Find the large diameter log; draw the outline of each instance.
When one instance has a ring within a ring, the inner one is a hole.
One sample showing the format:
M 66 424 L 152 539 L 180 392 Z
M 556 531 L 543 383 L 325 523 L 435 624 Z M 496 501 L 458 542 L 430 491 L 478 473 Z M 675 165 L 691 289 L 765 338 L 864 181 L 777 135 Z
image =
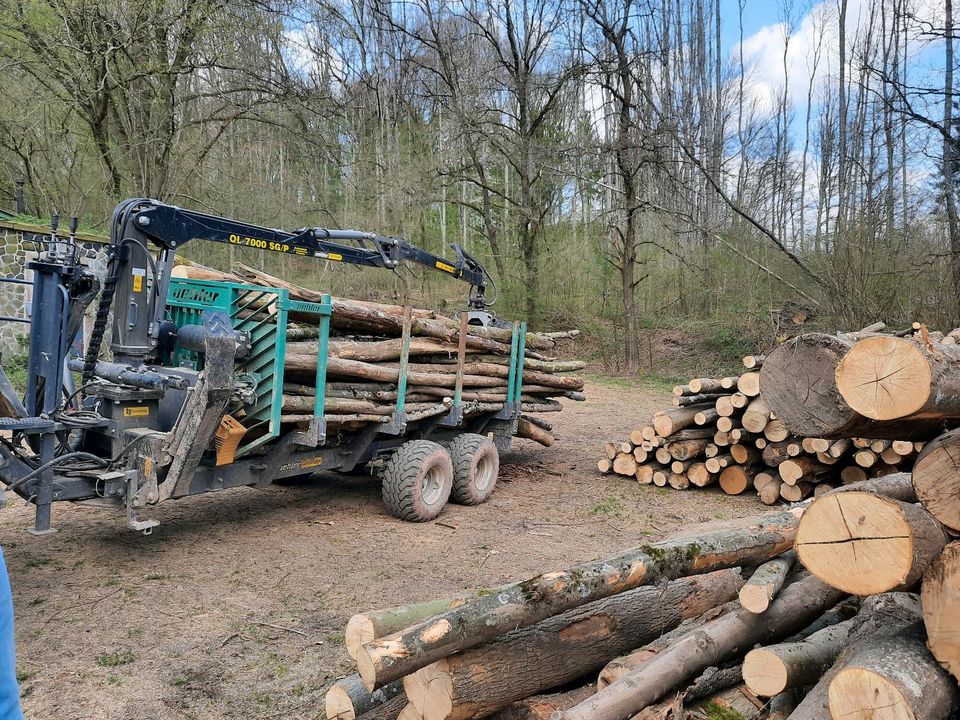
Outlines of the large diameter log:
M 812 634 L 803 640 L 772 645 L 750 651 L 744 658 L 743 671 L 744 680 L 750 690 L 760 696 L 771 697 L 790 689 L 803 687 L 815 684 L 834 662 L 847 643 L 851 631 L 857 624 L 856 618 L 832 625 Z
M 891 420 L 918 415 L 940 419 L 960 418 L 960 348 L 953 346 L 928 347 L 924 342 L 895 337 L 879 336 L 861 340 L 850 350 L 836 368 L 836 381 L 839 392 L 850 407 L 862 415 L 877 420 Z
M 676 580 L 658 588 L 644 587 L 607 598 L 544 620 L 534 625 L 507 633 L 493 642 L 443 659 L 404 678 L 403 683 L 409 700 L 426 720 L 463 720 L 485 716 L 515 701 L 564 684 L 602 667 L 606 662 L 641 643 L 654 639 L 682 622 L 734 597 L 743 581 L 736 570 L 726 570 L 698 577 Z
M 794 435 L 827 438 L 860 437 L 908 439 L 926 439 L 937 435 L 943 423 L 933 420 L 917 420 L 901 423 L 884 423 L 869 418 L 852 409 L 840 394 L 835 377 L 837 366 L 853 345 L 852 341 L 825 334 L 806 334 L 785 342 L 767 355 L 760 372 L 764 398 L 772 410 Z
M 922 624 L 917 623 L 892 636 L 864 639 L 856 652 L 830 682 L 828 693 L 828 701 L 831 717 L 847 720 L 944 720 L 952 716 L 960 700 L 960 693 L 955 682 L 938 664 L 925 645 Z
M 954 542 L 947 546 L 942 554 L 934 562 L 925 574 L 921 591 L 923 618 L 928 638 L 927 644 L 936 659 L 956 678 L 960 678 L 960 542 Z
M 942 435 L 926 443 L 916 460 L 913 469 L 913 482 L 919 500 L 930 513 L 942 523 L 954 530 L 960 530 L 960 428 Z
M 761 565 L 757 569 L 740 590 L 738 594 L 741 606 L 747 610 L 756 614 L 764 613 L 768 608 L 770 604 L 782 587 L 790 570 L 795 562 L 795 554 L 792 550 Z
M 353 720 L 362 716 L 373 718 L 372 711 L 379 710 L 377 717 L 387 718 L 395 707 L 397 713 L 407 703 L 402 683 L 398 681 L 378 690 L 371 692 L 366 689 L 358 675 L 352 675 L 334 683 L 327 692 L 325 698 L 325 717 L 329 720 Z
M 827 493 L 812 502 L 802 517 L 796 539 L 796 548 L 799 559 L 807 569 L 822 580 L 851 594 L 865 596 L 911 586 L 942 551 L 946 543 L 946 536 L 940 524 L 920 506 L 864 492 Z
M 718 665 L 726 659 L 744 651 L 756 644 L 786 637 L 802 629 L 813 620 L 842 599 L 842 592 L 808 576 L 784 589 L 764 615 L 757 615 L 741 608 L 720 617 L 695 630 L 664 651 L 578 705 L 554 716 L 556 720 L 623 720 L 654 702 L 679 684 L 712 665 Z
M 741 520 L 726 528 L 641 546 L 614 558 L 587 563 L 565 571 L 547 573 L 504 588 L 500 592 L 482 596 L 397 633 L 365 644 L 357 653 L 357 667 L 368 689 L 380 687 L 453 653 L 487 642 L 509 630 L 533 624 L 547 617 L 624 591 L 674 578 L 750 563 L 758 564 L 782 553 L 792 546 L 802 509 L 798 508 Z
M 898 592 L 880 594 L 865 599 L 855 619 L 855 626 L 850 629 L 847 646 L 842 650 L 834 663 L 818 682 L 806 694 L 791 716 L 791 720 L 824 720 L 830 717 L 828 702 L 829 687 L 834 677 L 844 668 L 860 647 L 860 641 L 893 635 L 916 623 L 920 617 L 920 600 L 915 594 Z
M 690 535 L 639 547 L 609 560 L 591 562 L 565 571 L 548 573 L 502 588 L 498 593 L 485 593 L 458 607 L 416 624 L 404 630 L 364 645 L 358 653 L 358 669 L 368 687 L 384 685 L 457 651 L 476 646 L 510 630 L 532 624 L 563 611 L 637 587 L 677 577 L 740 565 L 759 564 L 783 553 L 793 547 L 796 527 L 805 508 L 799 507 L 735 521 L 723 529 L 698 532 L 691 528 Z M 864 490 L 904 498 L 913 493 L 908 477 L 901 474 L 865 481 Z M 853 485 L 832 490 L 830 494 L 856 490 L 861 486 Z

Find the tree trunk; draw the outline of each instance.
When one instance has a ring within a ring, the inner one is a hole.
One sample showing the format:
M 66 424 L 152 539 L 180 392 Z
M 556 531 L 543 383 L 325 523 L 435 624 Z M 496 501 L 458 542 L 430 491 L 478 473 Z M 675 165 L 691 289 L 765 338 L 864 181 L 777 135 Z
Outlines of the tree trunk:
M 743 581 L 736 570 L 726 570 L 704 576 L 676 580 L 660 588 L 640 588 L 589 604 L 506 634 L 490 643 L 443 659 L 404 678 L 403 683 L 408 697 L 425 720 L 462 720 L 485 716 L 512 702 L 564 684 L 598 669 L 611 659 L 637 645 L 656 638 L 682 622 L 734 597 Z
M 641 586 L 691 574 L 701 573 L 751 562 L 761 562 L 781 554 L 792 547 L 801 509 L 769 513 L 740 521 L 732 527 L 700 534 L 694 537 L 671 539 L 640 547 L 608 560 L 594 561 L 566 571 L 547 573 L 504 588 L 498 593 L 476 598 L 459 607 L 433 617 L 394 634 L 365 644 L 357 653 L 357 667 L 368 689 L 380 687 L 451 654 L 489 641 L 508 630 L 526 626 L 575 607 Z
M 902 419 L 901 423 L 887 423 L 896 426 L 909 422 L 910 418 L 942 420 L 960 418 L 960 347 L 949 345 L 927 346 L 924 342 L 895 337 L 877 336 L 862 340 L 854 345 L 839 364 L 836 370 L 837 388 L 846 403 L 855 411 L 869 418 L 885 421 Z
M 570 691 L 533 696 L 513 703 L 491 716 L 491 720 L 549 720 L 554 712 L 566 709 L 584 700 L 595 692 L 595 688 L 590 684 Z
M 960 678 L 960 542 L 953 542 L 945 548 L 944 552 L 934 562 L 924 576 L 921 594 L 923 618 L 928 638 L 927 644 L 936 659 L 956 678 Z
M 795 562 L 795 553 L 791 550 L 779 557 L 771 560 L 761 565 L 746 582 L 739 592 L 740 605 L 752 613 L 759 614 L 765 612 L 770 604 L 782 587 L 790 570 Z
M 623 720 L 654 702 L 682 682 L 705 669 L 749 648 L 756 643 L 782 638 L 800 630 L 842 598 L 843 593 L 810 576 L 785 588 L 766 613 L 757 615 L 741 608 L 710 622 L 686 636 L 666 650 L 580 704 L 555 716 L 555 720 Z
M 953 680 L 938 664 L 925 645 L 922 623 L 916 623 L 891 636 L 864 638 L 831 682 L 828 691 L 828 703 L 832 717 L 853 720 L 880 720 L 884 718 L 911 720 L 944 720 L 951 717 L 960 700 L 960 691 Z
M 918 499 L 931 514 L 944 524 L 954 530 L 960 530 L 960 428 L 944 434 L 926 444 L 916 460 L 913 469 L 913 484 L 916 490 Z
M 887 593 L 866 598 L 855 620 L 855 627 L 850 630 L 847 646 L 841 651 L 836 661 L 814 687 L 810 689 L 791 716 L 791 720 L 823 720 L 830 717 L 828 705 L 828 692 L 831 681 L 845 667 L 851 656 L 856 653 L 859 640 L 891 635 L 916 623 L 920 616 L 920 605 L 918 596 L 908 593 Z
M 806 334 L 783 343 L 768 355 L 761 369 L 761 382 L 764 389 L 763 396 L 770 408 L 792 433 L 799 436 L 833 438 L 867 437 L 874 438 L 922 439 L 936 436 L 941 425 L 936 421 L 919 419 L 909 423 L 882 423 L 866 417 L 853 410 L 842 397 L 838 389 L 835 375 L 839 363 L 853 345 L 851 341 L 830 335 L 818 334 Z
M 855 618 L 825 628 L 800 641 L 783 643 L 752 650 L 744 658 L 743 675 L 748 688 L 757 695 L 771 697 L 788 690 L 816 684 L 834 662 L 847 643 L 850 633 L 858 624 Z
M 938 522 L 920 506 L 864 492 L 843 492 L 824 495 L 811 503 L 802 517 L 796 539 L 797 554 L 804 566 L 823 581 L 852 594 L 865 596 L 911 586 L 944 548 L 946 536 Z
M 738 601 L 731 601 L 712 609 L 699 616 L 685 621 L 673 630 L 625 655 L 608 662 L 600 672 L 595 689 L 600 690 L 615 682 L 640 666 L 651 658 L 666 650 L 682 638 L 686 637 L 693 630 L 700 627 L 724 614 L 731 612 L 738 607 Z

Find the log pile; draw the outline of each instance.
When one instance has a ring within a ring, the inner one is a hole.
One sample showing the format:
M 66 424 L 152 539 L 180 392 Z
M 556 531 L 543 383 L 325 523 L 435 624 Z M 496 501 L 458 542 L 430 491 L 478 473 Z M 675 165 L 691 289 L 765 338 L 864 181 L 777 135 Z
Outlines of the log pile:
M 951 674 L 960 671 L 960 543 L 949 544 L 941 525 L 918 504 L 909 476 L 898 473 L 837 488 L 793 508 L 686 532 L 686 536 L 635 548 L 615 557 L 460 596 L 356 615 L 347 624 L 346 645 L 358 673 L 337 681 L 327 694 L 327 719 L 468 720 L 472 718 L 578 720 L 651 720 L 682 712 L 684 705 L 736 696 L 753 703 L 753 716 L 799 720 L 842 717 L 941 720 L 954 714 L 960 702 L 960 690 Z
M 405 401 L 407 420 L 416 420 L 448 412 L 460 378 L 464 415 L 501 410 L 507 398 L 512 328 L 468 326 L 465 316 L 456 320 L 428 310 L 371 302 L 334 298 L 328 352 L 325 412 L 328 424 L 351 428 L 390 420 L 396 406 L 404 329 L 408 326 L 411 334 Z M 584 400 L 582 378 L 572 374 L 586 367 L 584 362 L 553 357 L 559 340 L 575 337 L 580 333 L 574 331 L 527 333 L 520 406 L 524 413 L 517 434 L 549 447 L 554 441 L 551 424 L 537 414 L 561 411 L 560 399 Z M 282 422 L 301 423 L 313 418 L 318 347 L 316 317 L 291 312 L 287 331 Z M 230 274 L 194 264 L 176 266 L 175 277 L 243 283 L 289 290 L 292 298 L 310 302 L 321 302 L 324 295 L 238 263 Z M 457 361 L 461 344 L 465 355 L 462 368 Z
M 607 443 L 597 469 L 636 479 L 640 483 L 682 490 L 715 486 L 733 495 L 755 491 L 763 503 L 770 505 L 781 501 L 796 502 L 825 492 L 833 487 L 910 469 L 923 446 L 922 441 L 854 436 L 829 439 L 825 436 L 796 434 L 769 402 L 766 390 L 771 375 L 765 355 L 744 357 L 745 372 L 737 377 L 693 379 L 673 389 L 673 407 L 654 414 L 649 423 L 633 430 L 625 441 Z

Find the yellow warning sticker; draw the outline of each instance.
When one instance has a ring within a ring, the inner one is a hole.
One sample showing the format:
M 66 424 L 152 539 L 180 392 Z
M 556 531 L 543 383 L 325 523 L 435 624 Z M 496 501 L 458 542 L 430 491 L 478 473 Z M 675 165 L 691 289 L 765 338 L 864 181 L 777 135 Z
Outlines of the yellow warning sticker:
M 139 293 L 142 292 L 143 286 L 143 275 L 133 275 L 133 292 Z
M 134 406 L 132 407 L 127 407 L 123 408 L 123 417 L 145 417 L 150 415 L 150 408 L 147 406 Z
M 327 255 L 327 259 L 337 261 L 342 261 L 343 257 L 341 254 L 335 253 L 330 253 Z
M 435 266 L 439 269 L 446 272 L 451 273 L 455 273 L 455 268 L 452 266 L 441 261 L 436 261 Z

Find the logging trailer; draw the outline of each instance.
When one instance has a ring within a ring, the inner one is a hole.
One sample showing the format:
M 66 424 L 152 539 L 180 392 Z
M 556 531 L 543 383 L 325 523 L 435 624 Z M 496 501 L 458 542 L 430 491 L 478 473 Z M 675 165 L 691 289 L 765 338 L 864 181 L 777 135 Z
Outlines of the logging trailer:
M 29 264 L 34 279 L 0 278 L 5 283 L 33 284 L 31 318 L 1 318 L 30 324 L 27 388 L 22 401 L 0 366 L 0 483 L 36 506 L 33 534 L 51 533 L 51 503 L 69 501 L 125 510 L 130 528 L 149 533 L 158 521 L 139 517 L 140 511 L 161 501 L 240 486 L 264 487 L 276 481 L 331 470 L 347 472 L 372 461 L 381 466 L 384 502 L 392 515 L 418 522 L 435 518 L 449 498 L 469 505 L 483 502 L 493 490 L 499 468 L 499 452 L 507 449 L 519 423 L 526 323 L 501 323 L 489 311 L 485 293 L 489 276 L 481 264 L 456 244 L 454 261 L 439 257 L 401 240 L 358 231 L 311 228 L 285 232 L 191 211 L 144 198 L 119 203 L 112 216 L 107 272 L 103 283 L 78 260 L 74 219 L 69 236 L 58 235 L 56 220 Z M 334 304 L 328 294 L 318 303 L 292 298 L 289 289 L 172 277 L 175 253 L 186 243 L 198 239 L 355 265 L 393 269 L 406 260 L 433 268 L 469 284 L 468 310 L 460 313 L 456 382 L 451 396 L 431 409 L 404 412 L 412 310 L 404 309 L 396 397 L 391 416 L 378 422 L 336 425 L 330 432 L 324 410 L 329 333 Z M 462 401 L 462 378 L 468 325 L 493 325 L 506 329 L 512 339 L 505 401 L 495 409 L 470 407 Z M 313 413 L 294 417 L 282 414 L 285 355 L 288 321 L 315 326 L 318 339 Z M 85 310 L 100 295 L 84 358 L 69 352 L 82 328 Z M 113 318 L 109 361 L 100 352 L 110 313 Z

